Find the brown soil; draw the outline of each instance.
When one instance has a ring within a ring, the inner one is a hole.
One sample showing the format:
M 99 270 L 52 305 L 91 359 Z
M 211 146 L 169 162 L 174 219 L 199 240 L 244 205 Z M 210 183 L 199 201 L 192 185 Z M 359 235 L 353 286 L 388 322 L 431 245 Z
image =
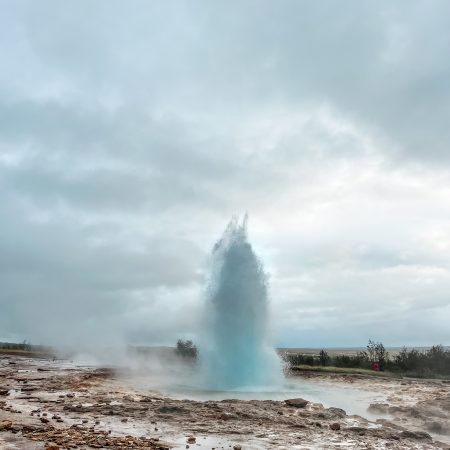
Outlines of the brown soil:
M 373 423 L 359 416 L 349 416 L 342 410 L 299 400 L 290 402 L 225 400 L 204 402 L 171 399 L 156 392 L 144 392 L 133 389 L 111 370 L 77 367 L 65 362 L 15 356 L 0 356 L 0 449 L 38 449 L 79 448 L 138 449 L 199 448 L 286 449 L 336 449 L 340 448 L 367 449 L 423 449 L 450 448 L 447 444 L 438 442 L 447 437 L 450 408 L 450 385 L 439 383 L 376 379 L 368 381 L 364 377 L 354 376 L 310 375 L 332 383 L 351 383 L 357 387 L 383 390 L 389 392 L 387 403 L 371 407 L 390 415 Z

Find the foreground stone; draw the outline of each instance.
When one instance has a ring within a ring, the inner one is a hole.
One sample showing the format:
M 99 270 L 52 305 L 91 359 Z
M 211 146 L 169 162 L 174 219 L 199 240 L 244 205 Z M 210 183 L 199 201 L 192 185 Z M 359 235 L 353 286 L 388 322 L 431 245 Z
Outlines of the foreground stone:
M 177 445 L 202 446 L 203 439 L 214 440 L 216 448 L 246 449 L 246 445 L 236 444 L 248 442 L 253 448 L 294 448 L 300 444 L 306 448 L 324 448 L 431 449 L 448 447 L 433 440 L 432 436 L 420 429 L 409 429 L 387 420 L 374 423 L 358 416 L 349 416 L 340 408 L 327 408 L 300 398 L 277 401 L 250 401 L 230 400 L 201 402 L 168 398 L 156 392 L 135 389 L 127 382 L 129 374 L 123 378 L 113 371 L 104 369 L 58 366 L 57 362 L 0 357 L 0 384 L 11 393 L 0 401 L 0 449 L 2 436 L 21 435 L 31 446 L 35 444 L 40 446 L 23 448 L 42 448 L 43 443 L 51 450 L 74 448 L 141 449 L 165 450 Z M 412 413 L 405 407 L 396 406 L 396 414 Z M 445 398 L 446 391 L 439 391 L 440 398 Z M 414 406 L 420 412 L 426 407 Z M 394 406 L 387 404 L 387 411 Z
M 297 398 L 293 399 L 289 399 L 285 400 L 285 403 L 289 406 L 291 406 L 297 408 L 305 408 L 309 402 L 310 401 L 305 400 L 301 398 Z

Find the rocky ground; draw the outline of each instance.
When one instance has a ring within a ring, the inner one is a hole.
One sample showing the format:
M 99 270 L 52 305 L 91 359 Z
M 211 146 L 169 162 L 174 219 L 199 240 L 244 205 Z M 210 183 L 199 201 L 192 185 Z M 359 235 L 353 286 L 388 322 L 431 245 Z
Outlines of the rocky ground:
M 385 403 L 371 405 L 370 409 L 387 416 L 372 422 L 358 416 L 350 416 L 338 408 L 328 408 L 300 399 L 281 401 L 253 401 L 231 400 L 202 402 L 172 399 L 155 392 L 146 392 L 134 389 L 112 370 L 76 366 L 67 362 L 9 356 L 0 356 L 0 449 L 44 449 L 53 450 L 70 448 L 147 449 L 189 448 L 210 449 L 340 449 L 344 448 L 361 449 L 450 449 L 448 430 L 450 419 L 450 385 L 444 383 L 377 379 L 354 376 L 310 375 L 331 383 L 351 384 L 362 389 L 378 389 L 389 394 Z

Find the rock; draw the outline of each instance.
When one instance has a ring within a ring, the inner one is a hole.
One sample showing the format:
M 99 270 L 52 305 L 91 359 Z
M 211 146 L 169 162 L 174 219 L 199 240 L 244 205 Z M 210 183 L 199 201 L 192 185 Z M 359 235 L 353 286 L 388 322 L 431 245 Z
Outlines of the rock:
M 426 424 L 426 427 L 428 431 L 438 433 L 442 433 L 443 431 L 443 427 L 441 423 L 436 421 L 432 421 L 432 422 Z
M 368 410 L 368 411 L 372 412 L 385 414 L 388 413 L 389 409 L 389 405 L 385 403 L 373 403 L 369 405 Z
M 240 450 L 242 449 L 241 445 L 238 444 L 233 446 L 233 450 Z
M 423 415 L 419 409 L 415 407 L 411 407 L 407 409 L 407 411 L 411 417 L 418 418 L 423 418 Z
M 400 437 L 404 439 L 408 439 L 424 441 L 431 441 L 432 439 L 430 435 L 428 433 L 419 431 L 415 432 L 406 430 L 400 433 Z
M 37 387 L 31 386 L 23 386 L 20 388 L 21 392 L 32 392 L 37 390 Z
M 196 443 L 196 437 L 194 436 L 189 436 L 186 441 L 188 444 L 192 444 Z
M 305 408 L 309 401 L 305 400 L 301 398 L 295 398 L 293 399 L 289 399 L 285 400 L 286 405 L 297 408 Z
M 29 432 L 44 432 L 46 431 L 46 427 L 38 425 L 30 424 L 26 425 L 23 425 L 22 428 L 22 432 L 28 433 Z
M 44 448 L 47 450 L 60 450 L 60 447 L 58 445 L 54 444 L 49 444 Z
M 44 417 L 41 417 L 40 420 L 42 423 L 48 423 L 49 421 L 50 420 Z
M 9 390 L 5 389 L 0 389 L 0 396 L 8 396 L 9 394 Z
M 188 412 L 183 408 L 178 406 L 164 405 L 160 407 L 156 410 L 156 411 L 161 414 L 171 414 L 176 413 L 181 414 L 185 414 Z
M 4 420 L 0 422 L 0 431 L 5 430 L 7 430 L 11 428 L 12 426 L 12 421 L 6 420 Z
M 124 423 L 128 422 L 128 418 L 123 418 L 122 417 L 121 422 Z
M 335 431 L 341 430 L 339 429 L 341 428 L 339 423 L 336 422 L 329 425 L 330 429 L 334 430 Z
M 364 435 L 366 433 L 367 429 L 363 427 L 356 426 L 352 426 L 347 428 L 346 429 L 346 430 L 354 432 L 359 434 L 360 435 Z
M 237 419 L 238 417 L 237 415 L 226 412 L 224 412 L 218 417 L 220 420 L 224 420 Z
M 340 408 L 332 407 L 331 407 L 327 409 L 327 411 L 331 416 L 336 417 L 342 418 L 346 416 L 346 411 Z

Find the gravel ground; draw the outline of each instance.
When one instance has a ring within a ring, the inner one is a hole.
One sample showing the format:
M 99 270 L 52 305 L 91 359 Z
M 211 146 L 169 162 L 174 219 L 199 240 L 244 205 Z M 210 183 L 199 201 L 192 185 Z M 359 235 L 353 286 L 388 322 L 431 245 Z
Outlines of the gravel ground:
M 304 374 L 330 383 L 351 384 L 361 389 L 379 390 L 388 393 L 386 402 L 371 405 L 372 410 L 387 416 L 372 422 L 360 416 L 350 416 L 338 408 L 326 408 L 320 404 L 307 401 L 235 400 L 209 401 L 177 400 L 152 391 L 145 392 L 133 388 L 117 373 L 110 369 L 77 366 L 66 361 L 4 356 L 0 358 L 0 449 L 44 449 L 55 450 L 64 448 L 153 449 L 266 449 L 424 449 L 447 448 L 450 407 L 450 385 L 441 383 L 377 379 L 355 376 Z

